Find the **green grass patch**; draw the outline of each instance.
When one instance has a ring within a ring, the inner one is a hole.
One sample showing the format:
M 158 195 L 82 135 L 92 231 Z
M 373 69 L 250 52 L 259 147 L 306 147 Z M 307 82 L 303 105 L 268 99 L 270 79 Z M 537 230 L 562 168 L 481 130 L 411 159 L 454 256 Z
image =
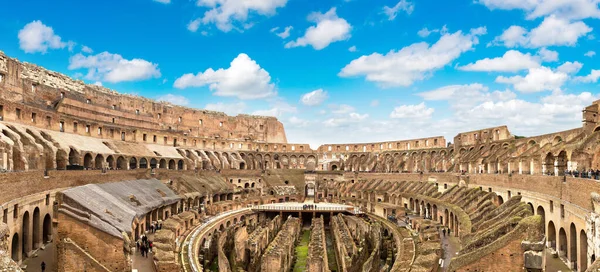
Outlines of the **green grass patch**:
M 302 234 L 301 235 L 301 239 L 295 249 L 295 254 L 296 260 L 293 268 L 293 272 L 301 272 L 306 271 L 306 267 L 308 254 L 308 247 L 310 239 L 310 230 L 303 230 Z

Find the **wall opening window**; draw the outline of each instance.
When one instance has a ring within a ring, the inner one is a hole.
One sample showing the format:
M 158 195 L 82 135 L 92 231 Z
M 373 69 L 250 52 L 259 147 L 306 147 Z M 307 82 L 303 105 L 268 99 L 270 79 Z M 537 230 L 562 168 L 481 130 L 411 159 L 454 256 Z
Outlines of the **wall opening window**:
M 97 131 L 98 135 L 102 135 L 102 127 L 98 127 Z
M 203 120 L 201 119 L 199 119 L 199 125 L 202 125 L 203 124 Z
M 91 132 L 91 126 L 90 125 L 86 125 L 86 129 L 85 130 L 87 134 L 90 134 Z
M 46 116 L 47 127 L 51 127 L 51 121 L 52 121 L 50 116 Z
M 223 122 L 221 121 L 219 124 L 220 128 L 221 127 L 223 126 Z
M 0 121 L 4 120 L 3 119 L 3 105 L 0 105 Z
M 79 123 L 75 122 L 73 124 L 73 132 L 76 133 L 77 133 L 78 128 L 78 124 Z
M 164 143 L 166 146 L 168 138 L 166 137 L 162 138 L 164 139 Z
M 147 141 L 147 134 L 143 134 L 143 140 L 144 142 Z
M 136 109 L 135 112 L 136 115 L 139 115 L 140 113 L 139 109 Z
M 60 132 L 64 132 L 64 121 L 60 121 L 59 124 L 59 130 Z
M 35 124 L 36 122 L 37 124 L 37 114 L 35 113 L 31 113 L 31 122 Z
M 124 141 L 125 141 L 126 137 L 126 136 L 125 132 L 121 132 L 121 140 Z
M 92 100 L 91 102 L 91 99 L 86 99 L 86 103 L 89 104 L 91 104 Z
M 161 113 L 158 113 L 157 115 L 157 119 L 161 119 Z
M 157 141 L 157 136 L 155 135 L 153 135 L 153 142 L 156 143 Z
M 117 107 L 114 103 L 112 106 L 113 111 L 114 110 L 116 110 L 116 106 Z
M 181 123 L 182 121 L 182 117 L 180 117 L 182 116 L 178 117 L 178 122 Z
M 16 108 L 16 117 L 19 121 L 21 118 L 21 110 L 20 108 Z

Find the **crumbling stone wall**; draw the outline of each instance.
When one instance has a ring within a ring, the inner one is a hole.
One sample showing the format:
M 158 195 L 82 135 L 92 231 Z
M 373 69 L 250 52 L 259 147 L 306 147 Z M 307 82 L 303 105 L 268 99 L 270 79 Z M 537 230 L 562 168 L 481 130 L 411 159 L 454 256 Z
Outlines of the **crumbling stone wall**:
M 301 220 L 290 216 L 283 225 L 281 229 L 273 241 L 269 245 L 262 257 L 261 264 L 261 271 L 266 272 L 285 272 L 290 270 L 293 256 L 295 243 L 298 239 L 301 228 Z
M 311 233 L 309 245 L 307 262 L 306 269 L 307 272 L 326 272 L 330 271 L 327 256 L 327 251 L 325 233 L 324 223 L 323 216 L 312 219 Z
M 18 265 L 11 258 L 9 248 L 10 244 L 9 240 L 10 234 L 8 226 L 3 223 L 0 223 L 0 272 L 20 272 L 22 271 Z

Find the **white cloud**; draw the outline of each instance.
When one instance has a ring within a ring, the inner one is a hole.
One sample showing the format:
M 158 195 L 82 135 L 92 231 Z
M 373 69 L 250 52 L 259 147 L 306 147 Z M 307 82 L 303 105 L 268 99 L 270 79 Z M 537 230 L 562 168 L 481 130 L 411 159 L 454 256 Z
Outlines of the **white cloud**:
M 350 52 L 356 52 L 357 51 L 357 47 L 356 46 L 352 46 L 347 50 Z
M 396 5 L 392 7 L 384 6 L 383 9 L 383 13 L 387 16 L 390 21 L 395 19 L 399 11 L 403 11 L 407 13 L 409 16 L 414 10 L 414 5 L 413 3 L 406 0 L 400 0 Z
M 134 81 L 143 80 L 151 78 L 159 78 L 161 74 L 158 68 L 158 64 L 152 63 L 143 59 L 133 59 L 131 60 L 125 59 L 120 55 L 107 52 L 103 52 L 95 55 L 84 56 L 80 52 L 69 59 L 68 70 L 84 69 L 88 69 L 88 74 L 84 77 L 89 80 L 99 80 L 114 83 L 128 81 Z
M 275 85 L 271 81 L 271 77 L 267 71 L 260 66 L 246 54 L 241 53 L 230 63 L 230 67 L 226 69 L 221 68 L 217 70 L 210 68 L 195 75 L 191 73 L 185 74 L 175 80 L 174 87 L 181 89 L 192 87 L 200 87 L 208 85 L 211 91 L 218 96 L 230 96 L 237 97 L 241 99 L 254 99 L 270 97 L 276 95 Z
M 98 81 L 93 84 L 94 85 L 99 86 L 103 86 L 102 82 Z
M 301 97 L 300 102 L 305 105 L 310 106 L 316 106 L 321 104 L 328 98 L 328 94 L 322 89 L 318 89 L 311 92 L 305 94 Z
M 542 61 L 549 62 L 559 61 L 558 60 L 558 52 L 556 51 L 550 50 L 544 47 L 538 51 L 538 55 L 541 57 Z
M 209 25 L 213 24 L 220 30 L 227 33 L 233 29 L 241 30 L 249 28 L 254 24 L 248 21 L 251 14 L 257 14 L 263 16 L 271 16 L 275 14 L 277 8 L 282 8 L 287 4 L 287 0 L 245 0 L 241 1 L 223 0 L 196 0 L 197 6 L 209 8 L 202 17 L 191 21 L 188 25 L 188 30 L 194 32 L 198 30 L 200 25 Z
M 288 123 L 296 127 L 305 127 L 309 125 L 310 123 L 309 121 L 299 118 L 295 116 L 292 116 L 292 117 L 288 119 Z
M 339 41 L 348 40 L 351 36 L 350 32 L 352 27 L 346 20 L 337 16 L 336 12 L 336 8 L 332 8 L 324 14 L 317 12 L 311 13 L 308 17 L 309 21 L 316 23 L 316 25 L 309 27 L 303 36 L 293 41 L 288 42 L 285 46 L 286 48 L 299 47 L 299 46 L 303 47 L 308 45 L 312 46 L 315 50 L 320 50 L 330 45 L 331 43 Z
M 394 118 L 398 119 L 405 118 L 426 119 L 430 118 L 435 110 L 426 106 L 424 102 L 419 103 L 421 104 L 411 105 L 402 105 L 394 108 L 394 109 L 390 114 L 390 118 Z
M 91 54 L 92 52 L 93 54 L 93 50 L 90 47 L 83 45 L 82 46 L 81 51 L 85 53 Z
M 328 120 L 323 121 L 323 124 L 328 127 L 346 127 L 352 124 L 358 124 L 367 119 L 370 116 L 367 114 L 360 114 L 355 112 L 351 112 L 349 113 L 343 115 L 345 116 L 341 116 L 327 119 Z
M 246 104 L 244 102 L 240 102 L 228 104 L 220 102 L 216 103 L 211 103 L 206 105 L 205 108 L 207 110 L 223 112 L 231 116 L 234 116 L 240 114 L 244 112 L 246 108 Z
M 430 34 L 435 33 L 440 33 L 441 35 L 445 35 L 448 31 L 447 26 L 445 25 L 440 29 L 435 29 L 429 30 L 429 29 L 425 27 L 418 31 L 417 33 L 420 37 L 424 38 L 429 36 Z
M 67 42 L 63 42 L 60 36 L 54 34 L 54 30 L 50 27 L 44 24 L 38 19 L 27 24 L 20 30 L 18 34 L 20 49 L 27 53 L 37 53 L 35 52 L 46 53 L 50 49 L 62 49 L 68 46 L 71 50 L 74 45 L 71 41 Z
M 165 95 L 160 96 L 156 99 L 159 101 L 162 101 L 178 105 L 184 106 L 189 104 L 189 100 L 185 97 L 180 95 L 169 94 L 165 94 Z
M 527 19 L 532 19 L 552 15 L 562 18 L 572 20 L 576 20 L 588 18 L 600 18 L 600 10 L 598 7 L 598 0 L 479 0 L 478 2 L 493 10 L 495 9 L 508 10 L 518 9 L 527 12 Z
M 596 55 L 596 52 L 594 51 L 589 51 L 585 53 L 584 56 L 588 57 L 592 57 Z
M 596 83 L 600 77 L 600 70 L 596 70 L 594 69 L 592 70 L 591 70 L 590 74 L 586 76 L 580 76 L 575 78 L 576 81 L 578 81 L 586 83 Z
M 434 90 L 418 93 L 416 94 L 427 101 L 448 101 L 453 109 L 461 112 L 470 109 L 475 106 L 486 101 L 504 101 L 516 98 L 516 94 L 509 90 L 503 91 L 496 91 L 490 92 L 488 87 L 479 83 L 471 83 L 473 84 L 459 85 L 452 85 L 444 86 Z
M 334 114 L 346 114 L 355 111 L 354 107 L 344 104 L 340 104 L 342 105 L 329 105 L 329 108 L 331 108 L 331 112 Z
M 338 75 L 342 77 L 365 76 L 367 81 L 371 81 L 376 83 L 383 87 L 402 86 L 410 86 L 416 81 L 422 80 L 428 77 L 435 71 L 447 65 L 457 58 L 463 53 L 473 49 L 474 45 L 478 44 L 478 36 L 484 34 L 486 30 L 484 26 L 480 28 L 472 29 L 469 34 L 464 34 L 460 31 L 450 34 L 442 35 L 440 39 L 431 46 L 425 42 L 415 43 L 403 48 L 397 52 L 393 50 L 386 54 L 374 53 L 370 55 L 364 55 L 359 58 L 352 61 L 342 69 Z
M 549 91 L 560 91 L 560 87 L 565 83 L 568 78 L 567 73 L 559 71 L 553 71 L 549 68 L 546 67 L 530 68 L 528 74 L 524 77 L 519 75 L 517 76 L 508 77 L 500 76 L 496 78 L 496 82 L 500 83 L 511 84 L 513 85 L 514 89 L 526 93 Z
M 285 39 L 289 37 L 290 36 L 290 32 L 293 28 L 292 26 L 289 26 L 285 27 L 283 32 L 277 33 L 275 32 L 280 29 L 279 28 L 279 27 L 272 28 L 270 31 L 273 33 L 274 33 L 279 37 L 283 39 Z
M 564 63 L 560 66 L 556 68 L 556 71 L 568 74 L 576 74 L 582 67 L 584 65 L 579 62 L 575 61 L 576 62 L 566 62 Z
M 153 1 L 164 4 L 168 4 L 171 3 L 171 0 L 153 0 Z
M 471 63 L 464 66 L 459 67 L 460 70 L 469 71 L 484 71 L 489 72 L 493 71 L 500 72 L 515 72 L 526 69 L 538 67 L 540 66 L 539 61 L 537 58 L 528 53 L 524 54 L 518 51 L 513 50 L 509 50 L 501 57 L 491 58 L 493 59 L 487 58 L 479 60 L 474 63 Z
M 280 100 L 275 100 L 272 104 L 270 109 L 264 110 L 258 110 L 253 112 L 252 115 L 267 116 L 272 116 L 274 117 L 281 118 L 284 114 L 289 113 L 295 113 L 297 112 L 297 108 L 285 102 Z
M 512 47 L 521 46 L 531 48 L 536 48 L 550 46 L 574 46 L 580 37 L 583 37 L 593 30 L 593 29 L 581 21 L 573 22 L 553 16 L 550 16 L 545 18 L 541 24 L 537 27 L 528 32 L 527 30 L 522 27 L 513 25 L 503 32 L 500 36 L 496 37 L 490 45 L 498 45 L 502 44 L 507 47 Z

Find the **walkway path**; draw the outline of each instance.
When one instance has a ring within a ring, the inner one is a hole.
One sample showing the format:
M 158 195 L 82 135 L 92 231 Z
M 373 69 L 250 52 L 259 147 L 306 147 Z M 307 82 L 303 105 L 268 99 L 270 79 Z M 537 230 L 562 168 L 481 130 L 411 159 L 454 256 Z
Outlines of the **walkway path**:
M 446 271 L 450 263 L 451 258 L 455 256 L 460 249 L 460 242 L 458 238 L 452 235 L 448 235 L 448 232 L 444 235 L 442 231 L 440 230 L 439 232 L 441 239 L 442 246 L 444 254 L 443 259 L 444 261 L 442 267 L 442 271 Z
M 132 260 L 132 270 L 134 271 L 137 269 L 138 272 L 155 272 L 156 270 L 155 265 L 153 261 L 153 253 L 148 253 L 148 257 L 142 257 L 140 252 L 139 252 L 136 247 L 136 251 L 133 253 Z M 147 233 L 147 238 L 148 236 L 149 241 L 153 241 L 154 235 L 153 233 Z
M 45 245 L 45 249 L 39 249 L 36 253 L 37 257 L 33 257 L 26 259 L 23 263 L 27 268 L 23 271 L 30 272 L 36 272 L 41 271 L 41 266 L 42 260 L 46 265 L 46 272 L 57 272 L 56 259 L 56 247 L 53 242 Z

